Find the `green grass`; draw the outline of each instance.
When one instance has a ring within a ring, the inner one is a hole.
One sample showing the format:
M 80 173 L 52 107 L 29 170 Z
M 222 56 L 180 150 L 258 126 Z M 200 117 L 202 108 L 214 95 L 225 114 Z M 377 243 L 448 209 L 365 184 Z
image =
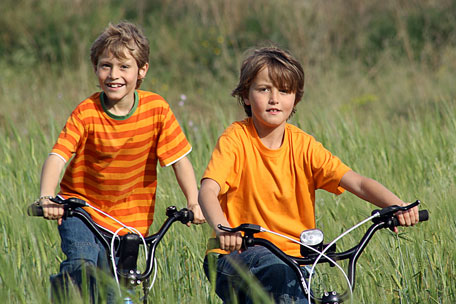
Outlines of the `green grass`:
M 456 63 L 454 2 L 448 1 L 417 3 L 400 6 L 393 1 L 364 3 L 353 1 L 347 6 L 345 2 L 297 1 L 232 1 L 193 1 L 138 1 L 137 5 L 111 0 L 82 2 L 65 10 L 65 1 L 36 2 L 30 1 L 15 2 L 1 1 L 0 10 L 5 13 L 0 24 L 5 29 L 0 36 L 0 106 L 0 297 L 4 303 L 49 303 L 49 276 L 58 272 L 59 263 L 64 259 L 55 223 L 27 216 L 24 209 L 38 197 L 41 166 L 70 112 L 82 99 L 98 89 L 88 58 L 89 44 L 110 20 L 128 19 L 143 24 L 152 44 L 151 69 L 141 88 L 161 93 L 169 102 L 193 146 L 190 157 L 198 180 L 202 175 L 218 136 L 232 121 L 244 118 L 243 110 L 229 94 L 235 86 L 241 58 L 246 48 L 265 40 L 272 40 L 290 48 L 304 64 L 306 73 L 305 94 L 291 122 L 313 135 L 355 171 L 380 181 L 406 201 L 422 200 L 421 208 L 429 209 L 430 221 L 409 229 L 401 229 L 398 236 L 388 231 L 379 232 L 360 258 L 354 295 L 354 303 L 456 303 L 456 245 L 456 223 L 454 199 L 456 195 Z M 155 303 L 220 303 L 202 271 L 206 240 L 210 233 L 208 225 L 189 227 L 175 223 L 157 249 L 158 277 L 149 297 Z M 369 215 L 374 207 L 347 193 L 337 197 L 324 192 L 317 192 L 317 223 L 328 241 Z M 184 200 L 170 168 L 160 168 L 156 215 L 151 231 L 157 231 L 164 219 L 164 210 L 168 205 L 185 206 Z M 321 267 L 317 281 L 329 279 L 325 286 L 345 286 L 342 278 L 332 269 Z M 341 241 L 339 249 L 351 247 L 362 236 L 362 227 Z M 84 299 L 74 297 L 74 303 L 83 303 Z M 182 93 L 186 96 L 184 103 L 180 103 Z
M 391 123 L 371 122 L 371 128 L 361 127 L 362 122 L 356 120 L 350 121 L 350 115 L 337 116 L 328 111 L 326 120 L 317 119 L 311 123 L 316 137 L 324 140 L 336 154 L 359 172 L 379 180 L 406 200 L 422 199 L 422 207 L 430 210 L 430 221 L 409 229 L 401 229 L 400 238 L 386 231 L 377 234 L 359 262 L 357 284 L 355 291 L 356 302 L 368 303 L 380 296 L 388 303 L 452 303 L 456 298 L 453 280 L 455 269 L 454 238 L 456 223 L 452 214 L 456 211 L 453 202 L 455 191 L 456 108 L 454 101 L 442 100 L 423 112 L 414 114 L 416 119 Z M 38 192 L 40 167 L 54 139 L 58 125 L 52 128 L 54 135 L 45 134 L 38 128 L 39 122 L 29 122 L 31 126 L 27 130 L 9 123 L 1 130 L 0 203 L 1 242 L 0 253 L 0 295 L 11 303 L 37 302 L 46 304 L 48 297 L 49 275 L 57 272 L 59 262 L 64 258 L 60 252 L 55 223 L 28 217 L 24 213 L 26 206 L 34 200 Z M 201 268 L 206 237 L 209 233 L 208 226 L 197 226 L 189 228 L 176 223 L 160 245 L 157 255 L 159 266 L 158 279 L 150 295 L 154 302 L 199 302 L 218 303 L 206 279 Z M 328 240 L 367 216 L 373 207 L 348 194 L 336 197 L 320 191 L 317 196 L 317 214 L 318 226 L 325 231 Z M 195 147 L 191 157 L 199 178 L 208 159 L 218 130 L 217 122 L 206 127 L 199 125 L 197 130 L 188 128 L 187 133 Z M 164 219 L 164 208 L 169 205 L 184 206 L 184 200 L 169 168 L 160 168 L 157 215 L 151 231 L 156 231 Z M 360 237 L 362 229 L 352 234 L 343 242 L 344 246 L 351 246 Z M 294 120 L 302 123 L 304 130 L 307 123 L 306 113 L 298 112 Z M 183 125 L 189 122 L 182 120 Z

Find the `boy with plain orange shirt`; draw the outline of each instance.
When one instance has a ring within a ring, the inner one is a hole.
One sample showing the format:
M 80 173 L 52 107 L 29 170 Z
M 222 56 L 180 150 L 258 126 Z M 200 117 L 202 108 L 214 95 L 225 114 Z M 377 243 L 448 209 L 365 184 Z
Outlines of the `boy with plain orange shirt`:
M 265 248 L 257 245 L 241 252 L 241 237 L 239 233 L 230 233 L 219 230 L 216 225 L 235 227 L 243 223 L 255 224 L 297 240 L 301 231 L 315 228 L 315 190 L 322 189 L 338 195 L 347 190 L 381 208 L 392 205 L 406 205 L 403 201 L 379 183 L 353 171 L 312 137 L 286 121 L 295 111 L 295 106 L 302 99 L 304 84 L 304 72 L 300 63 L 287 51 L 274 47 L 264 47 L 254 51 L 242 64 L 239 83 L 232 94 L 243 105 L 248 118 L 230 125 L 219 138 L 201 182 L 199 201 L 206 220 L 214 230 L 220 244 L 220 248 L 209 248 L 204 265 L 206 276 L 210 277 L 208 257 L 216 257 L 216 292 L 224 302 L 238 301 L 246 304 L 252 301 L 240 275 L 232 263 L 244 266 L 258 279 L 264 290 L 280 303 L 307 303 L 307 297 L 302 291 L 293 270 Z M 299 245 L 280 237 L 266 233 L 258 236 L 271 241 L 288 255 L 300 256 Z M 397 215 L 401 225 L 409 226 L 418 223 L 418 207 Z

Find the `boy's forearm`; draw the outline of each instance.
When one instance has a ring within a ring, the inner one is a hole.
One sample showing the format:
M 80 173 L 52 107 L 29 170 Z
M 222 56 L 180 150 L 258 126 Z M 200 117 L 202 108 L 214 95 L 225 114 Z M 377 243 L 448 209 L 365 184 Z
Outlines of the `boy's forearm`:
M 378 182 L 372 179 L 365 179 L 364 186 L 365 190 L 366 200 L 374 204 L 378 207 L 382 208 L 393 205 L 401 205 L 405 203 L 388 189 L 384 186 Z
M 205 220 L 199 205 L 198 202 L 198 191 L 195 177 L 192 164 L 188 158 L 184 157 L 173 165 L 174 172 L 179 185 L 187 201 L 187 208 L 193 212 L 194 217 L 192 223 L 196 224 L 200 224 L 205 223 Z M 190 226 L 190 222 L 186 225 Z
M 198 205 L 198 191 L 195 177 L 192 165 L 190 161 L 186 156 L 180 160 L 172 165 L 178 183 L 185 197 L 186 197 L 188 206 L 194 205 Z
M 44 163 L 41 174 L 40 185 L 40 196 L 55 196 L 55 191 L 58 185 L 61 173 L 66 163 L 59 157 L 55 155 L 50 154 Z
M 199 192 L 198 201 L 201 207 L 204 216 L 209 225 L 217 232 L 219 232 L 217 225 L 220 224 L 226 226 L 230 226 L 225 216 L 221 207 L 217 196 L 218 192 L 214 185 L 208 185 L 208 182 L 204 180 L 201 187 Z M 216 183 L 210 180 L 209 183 L 211 182 Z
M 405 206 L 406 204 L 393 193 L 380 183 L 372 179 L 362 176 L 355 172 L 349 170 L 342 178 L 340 182 L 341 186 L 359 197 L 381 208 L 387 207 L 393 205 Z M 401 226 L 410 226 L 416 224 L 419 220 L 418 208 L 416 205 L 415 207 L 406 211 L 396 213 L 396 215 Z M 394 229 L 397 233 L 397 228 Z
M 393 193 L 384 186 L 378 182 L 372 179 L 362 176 L 355 172 L 351 171 L 344 175 L 344 176 L 341 180 L 340 185 L 347 190 L 361 198 L 381 208 L 393 205 L 401 205 L 405 203 L 400 199 Z
M 65 161 L 56 155 L 49 155 L 44 164 L 42 170 L 40 182 L 40 202 L 43 208 L 43 217 L 50 220 L 58 220 L 59 225 L 62 223 L 63 207 L 57 204 L 52 202 L 47 198 L 42 198 L 48 196 L 55 197 L 55 191 L 58 185 L 61 173 L 65 165 Z
M 222 224 L 220 225 L 231 227 L 227 220 L 218 202 L 213 201 L 213 199 L 206 198 L 200 193 L 199 201 L 200 203 L 201 209 L 206 220 L 211 227 L 217 232 L 219 232 L 217 225 Z
M 242 241 L 241 232 L 232 233 L 219 230 L 217 226 L 220 224 L 224 226 L 231 227 L 219 203 L 218 196 L 220 189 L 219 185 L 214 180 L 208 179 L 204 179 L 201 186 L 198 200 L 204 215 L 209 225 L 213 228 L 220 243 L 220 249 L 231 252 L 241 250 Z

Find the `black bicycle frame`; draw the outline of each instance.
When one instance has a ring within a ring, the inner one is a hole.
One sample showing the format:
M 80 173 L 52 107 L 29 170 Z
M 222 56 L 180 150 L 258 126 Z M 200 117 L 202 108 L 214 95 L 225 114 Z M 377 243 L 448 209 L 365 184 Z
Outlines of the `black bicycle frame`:
M 64 213 L 63 218 L 70 216 L 79 217 L 101 242 L 105 248 L 109 260 L 118 257 L 116 273 L 125 287 L 130 288 L 140 284 L 149 278 L 154 268 L 155 249 L 174 222 L 179 221 L 184 224 L 193 221 L 194 216 L 192 211 L 185 208 L 178 210 L 175 206 L 171 206 L 166 209 L 167 218 L 156 233 L 144 238 L 145 246 L 146 244 L 148 253 L 146 263 L 146 270 L 142 273 L 137 270 L 137 262 L 140 244 L 143 244 L 143 240 L 138 234 L 128 233 L 122 236 L 116 236 L 111 231 L 104 229 L 95 223 L 90 216 L 81 207 L 88 206 L 86 202 L 77 198 L 62 199 L 57 197 L 50 200 L 62 205 L 64 209 Z M 39 216 L 43 216 L 43 208 L 37 203 L 28 206 L 28 215 Z M 115 251 L 113 258 L 111 250 L 111 241 L 115 237 L 114 243 Z M 114 268 L 112 265 L 111 269 L 114 274 Z M 144 288 L 145 294 L 145 302 L 146 300 L 146 291 Z
M 137 273 L 137 261 L 139 250 L 139 245 L 143 243 L 141 238 L 137 234 L 129 233 L 119 237 L 119 241 L 116 241 L 118 249 L 115 254 L 119 258 L 117 264 L 117 274 L 131 284 L 128 285 L 138 285 L 143 281 L 150 277 L 153 269 L 153 262 L 155 255 L 155 248 L 175 221 L 180 221 L 184 223 L 190 221 L 189 218 L 193 218 L 192 212 L 185 208 L 178 211 L 175 206 L 171 206 L 166 209 L 167 218 L 160 228 L 157 233 L 151 235 L 145 238 L 145 242 L 148 247 L 148 253 L 145 272 L 141 273 Z M 102 243 L 106 250 L 109 259 L 113 258 L 110 251 L 113 234 L 108 232 L 102 231 L 93 221 L 90 216 L 83 211 L 76 209 L 70 212 L 67 216 L 74 216 L 80 218 L 91 230 Z
M 302 290 L 306 293 L 306 282 L 300 268 L 301 265 L 313 265 L 318 258 L 318 263 L 326 263 L 333 264 L 333 261 L 345 260 L 348 259 L 348 279 L 353 289 L 355 285 L 356 264 L 360 256 L 376 232 L 381 229 L 388 228 L 392 229 L 400 224 L 394 214 L 398 211 L 405 211 L 419 204 L 419 200 L 405 207 L 393 206 L 378 210 L 374 210 L 372 214 L 378 213 L 377 217 L 373 218 L 373 223 L 367 230 L 357 245 L 345 251 L 336 253 L 336 246 L 329 247 L 323 256 L 318 253 L 310 253 L 303 257 L 297 257 L 288 255 L 268 240 L 254 237 L 254 234 L 262 232 L 260 226 L 252 224 L 242 224 L 238 227 L 232 228 L 219 225 L 218 228 L 228 232 L 236 232 L 240 231 L 244 232 L 243 239 L 243 248 L 259 245 L 267 248 L 287 265 L 293 269 L 299 279 Z M 330 292 L 324 295 L 320 298 L 315 297 L 310 290 L 311 299 L 314 303 L 329 304 L 341 303 L 349 298 L 349 292 L 347 291 L 340 295 L 335 292 Z M 419 211 L 419 221 L 427 221 L 429 216 L 427 209 Z M 328 245 L 323 245 L 324 250 Z

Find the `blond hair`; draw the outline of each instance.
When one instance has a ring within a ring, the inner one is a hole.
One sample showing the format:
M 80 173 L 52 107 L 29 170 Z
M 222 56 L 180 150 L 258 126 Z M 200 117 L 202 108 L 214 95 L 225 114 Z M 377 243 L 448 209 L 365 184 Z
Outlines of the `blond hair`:
M 141 68 L 149 62 L 149 41 L 138 26 L 128 22 L 124 21 L 114 25 L 110 23 L 107 28 L 103 31 L 93 43 L 91 47 L 90 55 L 92 64 L 96 69 L 100 55 L 107 49 L 111 54 L 117 58 L 122 59 L 126 59 L 126 50 L 130 53 L 136 61 L 138 68 Z M 142 79 L 138 78 L 136 88 L 139 88 L 142 82 Z

